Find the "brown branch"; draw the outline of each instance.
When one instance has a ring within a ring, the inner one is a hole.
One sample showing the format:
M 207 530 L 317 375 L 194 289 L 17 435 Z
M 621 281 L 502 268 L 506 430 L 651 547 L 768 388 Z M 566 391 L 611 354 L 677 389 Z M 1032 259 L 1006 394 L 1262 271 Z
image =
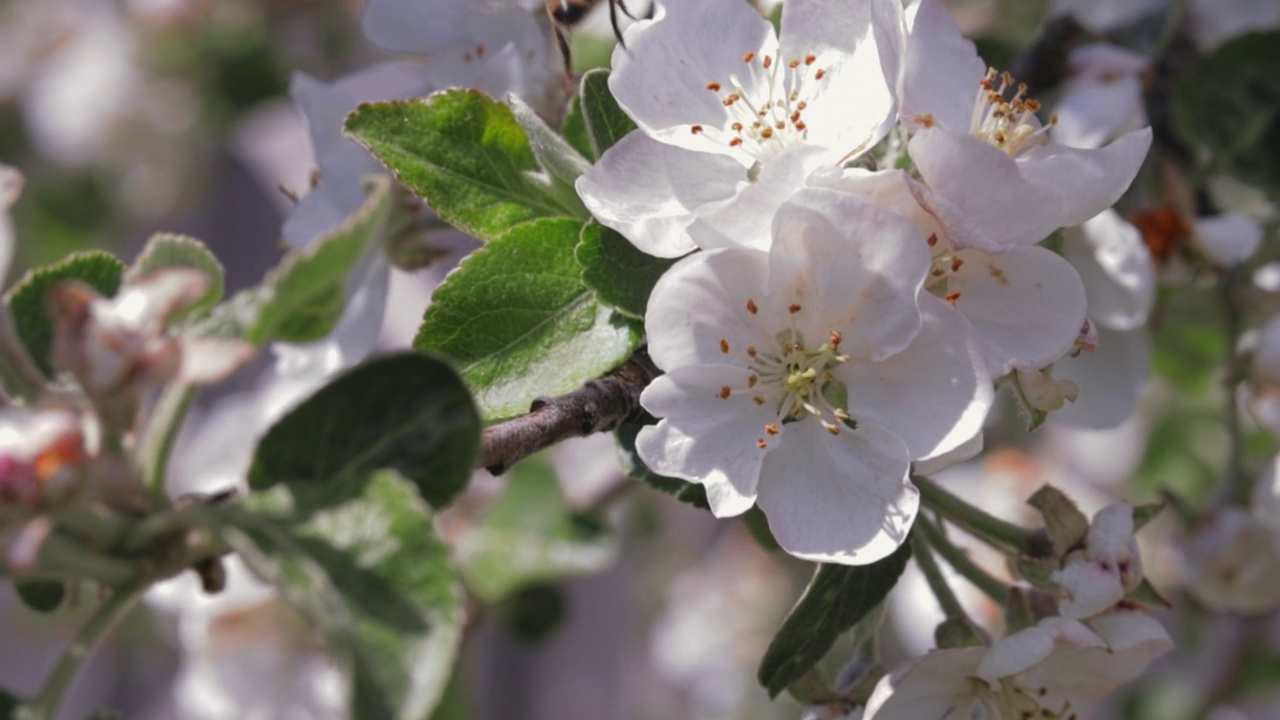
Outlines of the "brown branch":
M 532 403 L 529 413 L 488 428 L 483 433 L 480 466 L 495 475 L 502 474 L 518 461 L 566 439 L 612 430 L 627 422 L 639 419 L 644 412 L 639 403 L 640 393 L 659 372 L 642 349 L 636 352 L 626 363 L 607 375 L 565 395 L 549 398 L 539 398 Z

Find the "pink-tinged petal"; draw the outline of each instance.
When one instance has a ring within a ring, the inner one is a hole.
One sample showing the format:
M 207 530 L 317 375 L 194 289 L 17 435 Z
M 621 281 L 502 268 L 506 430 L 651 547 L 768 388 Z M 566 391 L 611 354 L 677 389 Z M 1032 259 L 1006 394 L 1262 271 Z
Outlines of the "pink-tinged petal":
M 918 509 L 919 493 L 908 481 L 909 461 L 904 443 L 890 431 L 870 423 L 861 423 L 856 430 L 844 429 L 834 436 L 820 423 L 807 419 L 786 426 L 785 441 L 764 459 L 757 500 L 777 541 L 788 553 L 811 561 L 855 565 L 870 564 L 887 556 L 905 541 Z
M 752 364 L 747 349 L 753 345 L 762 350 L 774 344 L 773 331 L 764 328 L 782 327 L 773 303 L 764 294 L 767 256 L 755 250 L 728 249 L 695 254 L 678 262 L 659 279 L 651 294 L 646 314 L 646 325 L 650 355 L 659 368 L 669 370 L 689 365 L 736 364 L 743 368 Z M 757 307 L 755 315 L 748 309 L 749 304 Z
M 213 383 L 225 379 L 251 359 L 257 351 L 251 344 L 239 341 L 194 337 L 180 338 L 182 350 L 178 381 L 195 385 Z
M 895 92 L 903 43 L 903 20 L 900 0 L 878 0 L 832 3 L 821 0 L 800 0 L 789 3 L 783 15 L 781 45 L 784 60 L 816 57 L 814 66 L 824 70 L 824 79 L 817 84 L 817 93 L 808 99 L 806 138 L 808 142 L 836 150 L 838 156 L 855 156 L 881 141 L 896 120 Z
M 993 399 L 993 391 L 981 357 L 970 340 L 970 329 L 962 316 L 944 302 L 924 294 L 920 299 L 923 323 L 913 342 L 903 351 L 880 362 L 851 362 L 837 370 L 837 375 L 847 385 L 850 415 L 860 423 L 865 420 L 887 427 L 905 441 L 913 459 L 927 459 L 956 449 L 979 433 Z
M 738 162 L 725 156 L 691 151 L 656 141 L 638 131 L 627 135 L 601 157 L 599 161 L 577 180 L 576 188 L 584 204 L 601 223 L 618 231 L 644 252 L 660 257 L 678 257 L 694 250 L 696 246 L 685 230 L 700 210 L 708 213 L 716 204 L 732 199 L 746 182 L 745 172 Z
M 868 702 L 864 718 L 868 720 L 920 720 L 924 718 L 944 718 L 956 705 L 958 698 L 966 694 L 984 653 L 983 648 L 968 647 L 962 648 L 934 650 L 879 680 Z
M 988 68 L 978 55 L 972 42 L 964 38 L 955 20 L 944 6 L 936 0 L 914 0 L 906 5 L 907 38 L 903 61 L 900 116 L 909 124 L 916 116 L 930 114 L 940 124 L 962 132 L 969 130 L 980 81 Z
M 728 87 L 730 75 L 737 76 L 750 97 L 753 89 L 767 87 L 767 77 L 759 62 L 744 63 L 746 53 L 762 56 L 775 54 L 778 45 L 772 26 L 752 7 L 737 0 L 700 0 L 696 2 L 676 1 L 660 5 L 653 19 L 632 24 L 625 33 L 626 48 L 620 45 L 614 50 L 609 86 L 618 103 L 647 135 L 688 149 L 735 154 L 729 146 L 717 146 L 705 137 L 691 132 L 692 125 L 727 126 L 729 113 L 718 94 L 707 89 L 709 83 L 716 82 Z
M 1073 381 L 1080 390 L 1077 399 L 1052 413 L 1050 420 L 1071 426 L 1104 429 L 1116 427 L 1131 415 L 1145 391 L 1151 368 L 1151 348 L 1144 329 L 1121 333 L 1100 327 L 1098 349 L 1093 352 L 1083 352 L 1075 358 L 1068 357 L 1055 362 L 1053 370 L 1054 379 Z
M 974 250 L 958 253 L 963 265 L 948 277 L 948 293 L 960 293 L 953 305 L 971 322 L 993 377 L 1001 375 L 1015 367 L 1040 368 L 1063 356 L 1072 348 L 1085 320 L 1086 302 L 1084 288 L 1074 268 L 1059 256 L 1040 247 L 1020 247 L 1002 254 L 989 254 Z
M 808 319 L 821 324 L 808 329 L 824 337 L 834 328 L 843 334 L 841 351 L 855 358 L 880 360 L 908 346 L 921 323 L 916 298 L 930 264 L 927 246 L 918 228 L 909 220 L 849 194 L 818 188 L 806 188 L 792 195 L 774 216 L 768 281 L 771 295 L 785 293 L 810 310 L 796 315 L 800 323 Z
M 1114 606 L 1124 597 L 1125 591 L 1118 575 L 1093 562 L 1080 561 L 1069 563 L 1063 570 L 1054 574 L 1053 578 L 1065 593 L 1065 597 L 1060 600 L 1059 611 L 1063 617 L 1083 620 L 1099 614 Z
M 778 430 L 788 435 L 766 435 L 765 426 L 776 421 L 776 397 L 766 404 L 756 404 L 748 392 L 737 392 L 722 398 L 721 389 L 727 386 L 746 388 L 747 369 L 730 366 L 694 366 L 678 368 L 656 379 L 642 392 L 641 403 L 650 413 L 663 418 L 657 425 L 644 428 L 637 438 L 637 449 L 648 468 L 659 474 L 680 478 L 704 485 L 712 511 L 718 517 L 734 516 L 746 511 L 755 502 L 762 461 L 773 450 L 792 440 L 789 430 Z M 765 439 L 765 447 L 760 447 L 760 439 Z
M 1156 280 L 1154 263 L 1138 229 L 1113 210 L 1107 210 L 1079 226 L 1066 229 L 1063 256 L 1077 269 L 1086 291 L 1089 315 L 1099 326 L 1115 330 L 1133 330 L 1146 322 L 1154 305 Z
M 802 188 L 814 173 L 825 168 L 834 168 L 827 151 L 823 148 L 806 144 L 797 146 L 762 165 L 759 175 L 753 182 L 738 182 L 736 194 L 732 198 L 700 212 L 688 227 L 688 234 L 697 246 L 706 249 L 729 247 L 745 247 L 768 251 L 772 244 L 771 223 L 778 209 L 793 193 Z M 730 162 L 721 156 L 710 155 L 718 165 Z M 730 176 L 741 176 L 741 172 L 732 172 Z
M 1232 267 L 1245 261 L 1254 255 L 1261 243 L 1263 235 L 1263 230 L 1260 224 L 1249 216 L 1238 213 L 1229 213 L 1221 215 L 1197 219 L 1195 226 L 1195 240 L 1198 247 L 1217 265 L 1224 267 Z
M 1115 203 L 1128 188 L 1144 161 L 1151 144 L 1152 133 L 1149 127 L 1125 134 L 1105 147 L 1093 150 L 1070 148 L 1054 144 L 1033 148 L 1018 158 L 1018 164 L 1027 181 L 1052 191 L 1060 197 L 1062 215 L 1057 219 L 1058 227 L 1082 224 Z
M 1063 200 L 1052 185 L 1029 182 L 1023 175 L 1023 165 L 1001 150 L 978 138 L 940 126 L 919 130 L 908 144 L 909 154 L 934 197 L 946 201 L 927 208 L 945 225 L 956 228 L 950 245 L 958 249 L 969 247 L 995 251 L 1036 243 L 1064 224 L 1079 224 L 1063 222 Z M 929 195 L 920 195 L 919 200 L 928 203 Z

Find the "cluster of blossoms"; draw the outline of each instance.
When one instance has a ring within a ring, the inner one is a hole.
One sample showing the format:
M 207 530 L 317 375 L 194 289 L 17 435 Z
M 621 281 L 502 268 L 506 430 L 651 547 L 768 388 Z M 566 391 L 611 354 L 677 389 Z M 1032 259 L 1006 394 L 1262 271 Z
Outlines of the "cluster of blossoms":
M 840 4 L 790 0 L 779 33 L 747 6 L 727 1 L 661 4 L 653 19 L 635 24 L 614 56 L 609 89 L 639 128 L 610 149 L 576 184 L 594 216 L 652 255 L 679 259 L 652 291 L 645 319 L 651 357 L 664 372 L 642 395 L 642 405 L 660 421 L 640 432 L 636 448 L 652 471 L 703 485 L 713 514 L 727 518 L 758 505 L 782 548 L 808 560 L 855 565 L 878 562 L 906 540 L 920 501 L 910 477 L 977 454 L 997 383 L 1008 383 L 1028 416 L 1061 411 L 1067 423 L 1111 428 L 1131 414 L 1148 371 L 1142 328 L 1154 302 L 1154 268 L 1140 232 L 1110 209 L 1138 173 L 1152 139 L 1148 128 L 1127 127 L 1098 143 L 1059 143 L 1056 116 L 1041 120 L 1041 107 L 1012 76 L 985 67 L 948 12 L 934 0 Z M 1131 507 L 1119 503 L 1101 511 L 1080 543 L 1051 578 L 1060 595 L 1056 610 L 987 647 L 946 647 L 919 658 L 880 682 L 862 717 L 1075 717 L 1088 700 L 1136 676 L 1173 645 L 1164 629 L 1128 596 L 1143 580 Z M 1042 243 L 1064 229 L 1060 253 Z M 711 45 L 696 40 L 709 31 L 721 40 Z
M 651 255 L 682 258 L 653 291 L 645 321 L 652 356 L 666 374 L 646 390 L 642 403 L 661 421 L 638 438 L 639 453 L 654 471 L 703 484 L 715 515 L 732 517 L 759 503 L 781 545 L 797 557 L 858 565 L 881 559 L 904 540 L 919 502 L 909 478 L 912 463 L 936 465 L 977 452 L 995 381 L 1012 380 L 1032 410 L 1053 410 L 1088 390 L 1052 377 L 1054 363 L 1101 349 L 1085 283 L 1070 261 L 1039 244 L 1052 232 L 1097 221 L 1132 182 L 1150 143 L 1149 129 L 1135 129 L 1102 148 L 1079 149 L 1054 142 L 1037 104 L 1010 76 L 987 69 L 946 10 L 937 2 L 871 2 L 842 6 L 797 0 L 786 4 L 780 36 L 752 9 L 735 2 L 670 3 L 626 33 L 627 48 L 616 52 L 609 88 L 639 128 L 613 147 L 578 182 L 578 191 L 595 216 Z M 722 41 L 709 46 L 693 37 L 711 29 Z

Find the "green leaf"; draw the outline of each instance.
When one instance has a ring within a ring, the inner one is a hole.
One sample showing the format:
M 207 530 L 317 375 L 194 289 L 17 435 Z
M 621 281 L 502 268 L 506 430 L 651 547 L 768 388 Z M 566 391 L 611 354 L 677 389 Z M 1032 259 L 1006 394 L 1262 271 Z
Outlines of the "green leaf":
M 590 163 L 562 137 L 549 127 L 536 112 L 517 95 L 511 93 L 506 101 L 516 120 L 524 130 L 535 158 L 540 166 L 546 170 L 558 192 L 563 193 L 562 198 L 566 205 L 580 208 L 579 216 L 590 217 L 574 190 L 574 181 L 590 167 Z
M 517 224 L 542 217 L 586 217 L 576 196 L 571 204 L 544 178 L 528 139 L 509 107 L 475 90 L 454 89 L 436 93 L 427 99 L 363 104 L 347 117 L 345 131 L 379 158 L 399 180 L 425 200 L 444 219 L 482 240 L 494 240 Z
M 1192 66 L 1182 77 L 1175 90 L 1171 109 L 1174 127 L 1187 142 L 1207 153 L 1211 168 L 1229 170 L 1244 181 L 1265 187 L 1280 188 L 1280 55 L 1275 50 L 1280 41 L 1280 30 L 1246 34 L 1224 44 Z
M 680 501 L 705 510 L 710 510 L 704 486 L 680 479 L 659 475 L 650 471 L 636 451 L 635 440 L 644 424 L 627 424 L 619 427 L 614 433 L 619 445 L 619 460 L 625 475 L 643 481 L 653 489 L 671 496 Z
M 658 280 L 677 260 L 653 257 L 642 252 L 617 232 L 599 224 L 593 220 L 582 229 L 580 242 L 575 251 L 575 257 L 583 269 L 583 281 L 596 292 L 601 301 L 632 317 L 643 318 L 651 291 Z
M 608 87 L 609 71 L 601 69 L 590 71 L 583 75 L 580 87 L 581 104 L 586 127 L 594 152 L 595 157 L 599 157 L 628 133 L 636 129 L 635 123 L 619 106 Z
M 215 306 L 222 298 L 225 291 L 225 279 L 223 266 L 201 241 L 187 236 L 167 233 L 157 233 L 151 237 L 125 276 L 126 281 L 137 279 L 157 270 L 169 268 L 187 268 L 199 271 L 205 275 L 209 283 L 209 288 L 199 301 L 183 311 L 181 317 L 194 317 L 202 315 Z
M 113 296 L 119 288 L 125 269 L 125 264 L 109 253 L 98 251 L 90 251 L 72 254 L 60 262 L 29 270 L 4 297 L 12 312 L 18 335 L 40 369 L 50 378 L 54 374 L 51 357 L 54 328 L 46 309 L 46 297 L 48 290 L 61 281 L 76 280 L 87 284 L 105 296 Z
M 295 496 L 323 504 L 341 498 L 375 469 L 393 468 L 415 483 L 422 497 L 437 508 L 448 503 L 465 485 L 479 453 L 480 425 L 477 411 L 461 379 L 444 361 L 421 353 L 408 352 L 378 357 L 345 372 L 278 421 L 260 441 L 249 471 L 249 486 L 260 491 L 281 482 L 295 487 Z
M 340 318 L 346 303 L 348 278 L 366 256 L 369 249 L 379 244 L 385 235 L 391 211 L 391 182 L 385 177 L 370 178 L 366 188 L 368 197 L 364 205 L 340 226 L 316 239 L 305 248 L 289 254 L 280 265 L 269 273 L 256 295 L 259 302 L 257 315 L 245 338 L 260 345 L 270 339 L 296 343 L 313 342 L 329 334 Z
M 570 98 L 561 127 L 561 132 L 566 141 L 584 157 L 593 162 L 598 159 L 586 126 L 582 108 L 580 95 L 575 94 Z
M 291 523 L 289 517 L 253 514 L 237 506 L 223 512 L 233 526 L 225 535 L 255 573 L 278 588 L 284 598 L 321 629 L 331 658 L 352 677 L 352 716 L 360 720 L 427 719 L 445 691 L 461 641 L 462 591 L 445 544 L 435 536 L 431 515 L 410 483 L 389 472 L 376 474 L 363 485 L 362 493 L 344 504 L 311 515 L 305 524 Z
M 14 588 L 18 596 L 27 607 L 38 612 L 45 613 L 51 612 L 60 607 L 66 596 L 66 589 L 64 583 L 56 581 L 41 581 L 19 580 L 14 582 Z
M 1142 604 L 1158 607 L 1169 608 L 1173 606 L 1155 587 L 1148 578 L 1144 578 L 1136 588 L 1126 594 L 1126 600 L 1135 601 Z
M 597 517 L 572 512 L 566 503 L 557 478 L 550 464 L 540 455 L 515 465 L 510 472 L 507 490 L 484 518 L 457 539 L 455 555 L 469 589 L 482 601 L 492 603 L 504 600 L 523 588 L 558 579 L 598 572 L 613 563 L 617 552 L 616 538 Z
M 1084 541 L 1090 526 L 1089 519 L 1082 513 L 1071 499 L 1057 488 L 1046 484 L 1028 499 L 1027 504 L 1037 509 L 1044 519 L 1046 529 L 1054 545 L 1055 557 L 1061 558 Z
M 566 393 L 620 365 L 638 345 L 641 337 L 637 324 L 613 312 L 583 283 L 573 250 L 582 224 L 575 220 L 561 218 L 530 221 L 468 256 L 435 292 L 414 344 L 418 349 L 438 351 L 452 357 L 475 394 L 486 422 L 523 414 L 535 398 Z
M 819 565 L 813 579 L 768 647 L 756 676 L 772 698 L 813 667 L 831 648 L 840 634 L 853 627 L 880 604 L 896 584 L 910 557 L 910 545 L 904 542 L 894 553 L 879 562 L 866 566 Z

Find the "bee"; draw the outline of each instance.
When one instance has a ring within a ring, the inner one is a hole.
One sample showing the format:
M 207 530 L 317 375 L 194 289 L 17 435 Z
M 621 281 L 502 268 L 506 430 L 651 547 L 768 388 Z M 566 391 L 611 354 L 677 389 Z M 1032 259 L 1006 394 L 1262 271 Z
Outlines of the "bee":
M 579 23 L 601 0 L 546 0 L 546 12 L 551 21 L 563 59 L 566 75 L 571 74 L 571 51 L 565 31 Z M 609 4 L 610 19 L 613 31 L 620 45 L 625 46 L 619 24 L 619 10 L 629 18 L 636 19 L 627 8 L 623 0 L 603 0 Z

